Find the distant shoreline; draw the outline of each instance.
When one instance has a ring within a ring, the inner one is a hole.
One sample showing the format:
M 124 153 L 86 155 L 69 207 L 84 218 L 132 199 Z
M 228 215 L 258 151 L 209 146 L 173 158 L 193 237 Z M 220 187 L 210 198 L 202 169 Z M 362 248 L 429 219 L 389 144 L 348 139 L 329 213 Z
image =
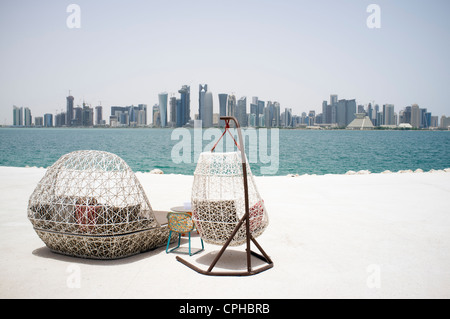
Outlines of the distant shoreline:
M 273 127 L 269 128 L 265 127 L 242 127 L 242 129 L 264 129 L 295 130 L 299 130 L 330 131 L 450 131 L 450 129 L 440 128 L 406 128 L 396 127 L 398 128 L 390 127 L 376 127 L 371 130 L 358 130 L 343 128 L 333 128 L 311 127 L 298 127 L 294 128 L 280 127 Z M 94 129 L 161 129 L 166 130 L 183 128 L 190 129 L 195 129 L 191 126 L 181 127 L 150 127 L 146 126 L 132 127 L 129 126 L 125 127 L 95 126 L 89 127 L 78 126 L 74 127 L 60 127 L 28 126 L 24 126 L 0 125 L 0 129 L 65 129 L 69 130 L 78 129 L 87 129 L 85 130 Z M 216 128 L 221 129 L 221 127 L 213 126 L 214 127 L 202 128 L 203 129 Z
M 407 174 L 427 174 L 446 173 L 450 173 L 450 167 L 443 169 L 430 169 L 429 171 L 425 171 L 421 169 L 411 170 L 412 169 L 395 171 L 386 170 L 382 172 L 371 172 L 368 170 L 352 171 L 348 171 L 342 174 L 335 173 L 317 174 L 296 174 L 274 175 L 253 175 L 258 178 L 283 177 L 311 177 L 332 176 L 336 176 L 375 175 L 396 174 L 400 175 Z M 179 175 L 184 176 L 193 176 L 193 174 L 171 173 L 158 172 L 148 171 L 132 171 L 136 174 L 164 175 L 169 176 L 175 176 Z M 19 169 L 42 170 L 46 170 L 50 167 L 25 166 L 21 167 L 11 166 L 6 166 L 0 165 L 0 169 L 12 169 L 10 170 Z

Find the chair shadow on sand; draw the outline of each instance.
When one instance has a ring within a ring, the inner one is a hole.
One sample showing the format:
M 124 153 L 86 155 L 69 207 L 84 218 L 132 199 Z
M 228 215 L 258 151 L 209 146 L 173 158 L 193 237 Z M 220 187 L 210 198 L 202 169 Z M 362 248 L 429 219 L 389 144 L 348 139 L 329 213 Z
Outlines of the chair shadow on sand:
M 245 271 L 247 268 L 246 258 L 247 254 L 246 251 L 228 248 L 222 255 L 215 267 L 216 268 L 237 271 Z M 210 266 L 214 259 L 219 254 L 219 250 L 218 250 L 199 255 L 194 262 L 206 266 Z M 261 266 L 265 264 L 265 262 L 258 258 L 252 256 L 251 259 L 252 266 L 257 267 Z
M 114 266 L 119 265 L 124 265 L 129 264 L 143 260 L 159 254 L 165 253 L 164 247 L 159 247 L 145 252 L 139 253 L 131 256 L 115 259 L 93 259 L 83 258 L 61 254 L 53 251 L 46 246 L 41 247 L 36 249 L 31 253 L 38 257 L 71 263 L 76 263 L 88 265 Z

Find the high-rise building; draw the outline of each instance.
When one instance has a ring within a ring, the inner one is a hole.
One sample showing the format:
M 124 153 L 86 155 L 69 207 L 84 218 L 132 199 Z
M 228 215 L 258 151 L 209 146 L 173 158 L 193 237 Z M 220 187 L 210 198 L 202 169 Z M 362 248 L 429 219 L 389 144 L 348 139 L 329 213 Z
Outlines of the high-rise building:
M 349 100 L 342 99 L 338 101 L 336 109 L 336 122 L 334 123 L 337 123 L 339 127 L 345 127 L 349 124 L 355 119 L 356 109 L 356 103 L 355 99 Z
M 139 116 L 138 125 L 145 126 L 147 125 L 147 104 L 138 104 L 138 108 Z
M 260 100 L 258 100 L 257 118 L 257 126 L 264 126 L 265 124 L 263 117 L 264 116 L 265 102 Z
M 61 112 L 63 113 L 56 114 L 55 119 L 55 127 L 61 127 L 65 125 L 66 125 L 66 114 L 65 112 Z
M 67 106 L 66 107 L 66 124 L 67 126 L 71 126 L 72 125 L 72 121 L 74 118 L 74 97 L 70 95 L 66 97 Z
M 20 108 L 14 105 L 13 108 L 13 125 L 16 126 L 23 126 L 23 107 L 20 107 Z
M 213 125 L 213 96 L 212 92 L 208 91 L 207 91 L 204 96 L 203 106 L 202 115 L 202 123 L 203 127 L 212 127 Z
M 35 126 L 38 127 L 42 127 L 43 125 L 43 117 L 35 117 Z
M 44 115 L 44 119 L 43 117 L 44 123 L 44 127 L 53 127 L 53 114 L 47 113 L 45 114 Z
M 344 99 L 340 100 L 339 100 L 337 105 L 336 112 L 336 123 L 337 123 L 339 127 L 345 127 L 346 125 L 346 100 Z
M 396 125 L 395 121 L 394 112 L 394 105 L 392 104 L 384 104 L 383 107 L 383 124 L 386 125 Z
M 407 123 L 411 124 L 411 106 L 407 106 L 401 115 L 399 121 L 401 123 Z
M 427 108 L 420 108 L 420 118 L 421 118 L 420 122 L 420 126 L 421 128 L 425 128 L 429 127 L 426 125 L 428 124 L 426 118 Z
M 83 102 L 82 114 L 82 118 L 81 120 L 82 126 L 86 127 L 90 127 L 94 125 L 94 113 L 93 108 L 92 108 L 88 105 L 84 103 Z
M 439 126 L 438 123 L 438 116 L 431 116 L 431 120 L 430 127 L 437 128 Z
M 314 126 L 314 125 L 316 122 L 316 115 L 314 110 L 311 110 L 308 114 L 308 121 L 307 125 L 310 126 Z
M 167 127 L 167 107 L 168 97 L 168 93 L 164 92 L 165 93 L 161 93 L 158 95 L 159 99 L 159 107 L 161 122 L 161 127 Z
M 268 101 L 267 104 L 266 109 L 268 109 L 268 111 L 267 115 L 268 115 L 265 120 L 266 122 L 266 127 L 274 127 L 275 122 L 274 117 L 274 104 L 272 101 Z M 267 126 L 267 123 L 269 123 L 269 126 Z
M 444 115 L 441 116 L 440 124 L 440 128 L 450 130 L 450 117 L 447 117 Z
M 190 86 L 185 85 L 178 91 L 180 94 L 180 110 L 178 110 L 178 101 L 177 104 L 177 111 L 176 125 L 177 127 L 181 127 L 185 125 L 191 120 L 190 113 Z M 179 114 L 178 111 L 179 111 L 181 112 Z
M 325 123 L 330 123 L 331 121 L 331 107 L 329 110 L 328 105 L 328 104 L 326 100 L 325 99 L 322 103 L 322 111 L 324 122 Z
M 27 107 L 25 107 L 24 110 L 24 126 L 28 126 L 28 127 L 32 125 L 32 119 L 31 110 Z
M 346 103 L 346 121 L 345 126 L 348 126 L 356 117 L 356 110 L 357 108 L 355 99 L 351 99 L 353 100 L 347 100 Z
M 431 120 L 432 116 L 431 112 L 425 112 L 424 117 L 424 128 L 430 128 L 431 126 Z
M 181 127 L 186 124 L 183 124 L 182 120 L 184 117 L 184 111 L 182 105 L 182 100 L 180 99 L 176 99 L 176 127 Z
M 250 106 L 250 112 L 248 118 L 248 125 L 253 127 L 257 126 L 258 122 L 259 122 L 258 117 L 258 105 L 254 103 L 251 103 Z
M 330 95 L 330 104 L 332 105 L 336 105 L 338 102 L 338 95 Z
M 273 104 L 273 109 L 274 107 L 273 114 L 273 119 L 274 123 L 273 126 L 275 127 L 279 127 L 281 125 L 280 120 L 280 103 L 275 101 Z
M 103 115 L 102 106 L 100 105 L 95 107 L 95 118 L 96 116 L 95 123 L 97 125 L 102 125 L 104 124 L 103 119 Z
M 199 116 L 199 120 L 203 120 L 203 116 L 204 102 L 204 98 L 207 91 L 208 90 L 207 85 L 208 84 L 201 85 L 203 84 L 199 84 L 199 107 L 198 111 Z
M 170 115 L 169 120 L 170 118 L 170 126 L 172 126 L 172 127 L 176 125 L 177 111 L 177 100 L 175 96 L 171 96 L 169 101 Z
M 221 93 L 218 95 L 219 99 L 219 115 L 220 117 L 225 116 L 227 116 L 227 104 L 228 94 L 222 93 Z M 225 126 L 225 122 L 222 120 L 219 121 L 219 126 L 223 127 Z
M 160 114 L 159 105 L 157 104 L 155 104 L 152 109 L 152 114 L 153 126 L 156 127 L 160 127 L 161 123 L 160 118 Z
M 264 126 L 267 128 L 271 128 L 272 126 L 272 118 L 270 114 L 270 109 L 269 104 L 271 104 L 270 100 L 269 102 L 268 100 L 266 108 L 264 110 Z
M 290 108 L 285 108 L 285 111 L 283 112 L 284 116 L 283 123 L 284 123 L 284 127 L 292 127 L 292 109 Z
M 331 123 L 333 124 L 338 122 L 337 118 L 338 108 L 338 95 L 334 94 L 332 95 L 330 95 L 329 118 Z M 328 115 L 328 112 L 327 113 Z
M 367 109 L 367 115 L 372 122 L 373 119 L 373 110 L 372 105 L 373 104 L 369 103 Z
M 362 113 L 366 114 L 366 112 L 364 106 L 365 105 L 358 105 L 357 108 L 357 113 Z
M 230 94 L 232 95 L 229 95 L 228 99 L 227 112 L 227 116 L 231 116 L 235 117 L 236 115 L 236 98 L 234 94 Z
M 414 128 L 420 128 L 421 122 L 421 114 L 419 106 L 416 104 L 415 104 L 411 106 L 411 126 Z
M 74 114 L 73 118 L 71 122 L 71 126 L 82 126 L 83 108 L 78 106 L 79 107 L 74 107 L 73 110 Z
M 245 96 L 243 97 L 242 97 L 237 101 L 236 110 L 236 115 L 235 115 L 240 125 L 240 126 L 245 127 L 248 125 L 247 120 L 248 120 L 247 113 L 247 100 Z

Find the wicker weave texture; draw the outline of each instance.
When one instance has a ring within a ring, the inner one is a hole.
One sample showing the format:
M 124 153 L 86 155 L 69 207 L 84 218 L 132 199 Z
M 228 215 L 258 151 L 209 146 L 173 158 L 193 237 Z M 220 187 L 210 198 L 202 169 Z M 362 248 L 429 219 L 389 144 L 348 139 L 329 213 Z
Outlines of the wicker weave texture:
M 236 226 L 245 213 L 245 200 L 242 164 L 240 152 L 217 153 L 205 152 L 200 154 L 194 177 L 191 200 L 193 211 L 193 219 L 202 239 L 209 244 L 223 245 L 229 237 Z M 268 225 L 269 221 L 264 203 L 257 189 L 250 167 L 247 161 L 247 172 L 250 222 L 250 230 L 254 239 L 262 234 Z M 246 243 L 245 222 L 229 245 L 238 246 Z
M 122 159 L 116 155 L 110 153 L 98 151 L 76 151 L 63 156 L 49 168 L 29 199 L 28 208 L 28 217 L 39 236 L 50 249 L 64 254 L 82 257 L 103 259 L 118 258 L 154 248 L 158 245 L 163 245 L 167 240 L 169 231 L 161 228 L 154 216 L 151 206 L 141 185 L 134 173 Z

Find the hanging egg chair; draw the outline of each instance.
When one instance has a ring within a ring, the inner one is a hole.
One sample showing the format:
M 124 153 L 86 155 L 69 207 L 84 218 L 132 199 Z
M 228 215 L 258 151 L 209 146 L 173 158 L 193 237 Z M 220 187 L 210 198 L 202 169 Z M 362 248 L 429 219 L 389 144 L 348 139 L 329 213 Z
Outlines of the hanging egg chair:
M 191 201 L 194 221 L 201 237 L 206 243 L 223 246 L 236 226 L 245 214 L 246 210 L 242 161 L 240 152 L 229 152 L 225 153 L 205 152 L 200 155 L 194 176 Z M 268 225 L 268 216 L 262 199 L 257 190 L 250 168 L 247 162 L 248 199 L 249 209 L 249 224 L 250 232 L 254 238 L 262 234 Z M 228 245 L 237 246 L 246 244 L 246 236 L 245 227 L 241 227 Z
M 222 249 L 208 270 L 204 271 L 186 262 L 179 257 L 177 259 L 201 273 L 215 275 L 251 275 L 272 267 L 273 263 L 254 239 L 264 232 L 268 225 L 269 221 L 264 202 L 259 193 L 245 155 L 241 132 L 238 121 L 233 117 L 220 117 L 226 122 L 225 130 L 219 140 L 225 135 L 228 130 L 239 151 L 234 152 L 216 153 L 214 150 L 218 141 L 210 152 L 201 153 L 194 174 L 191 199 L 192 211 L 192 218 L 203 241 L 210 244 L 221 245 Z M 247 244 L 247 271 L 238 273 L 228 272 L 223 273 L 211 271 L 213 267 L 228 246 L 238 246 Z M 257 270 L 252 270 L 250 262 L 250 253 L 265 261 L 268 265 Z M 229 123 L 231 119 L 235 122 L 239 138 L 239 145 L 229 130 Z M 263 255 L 256 254 L 250 250 L 250 240 L 254 243 Z

